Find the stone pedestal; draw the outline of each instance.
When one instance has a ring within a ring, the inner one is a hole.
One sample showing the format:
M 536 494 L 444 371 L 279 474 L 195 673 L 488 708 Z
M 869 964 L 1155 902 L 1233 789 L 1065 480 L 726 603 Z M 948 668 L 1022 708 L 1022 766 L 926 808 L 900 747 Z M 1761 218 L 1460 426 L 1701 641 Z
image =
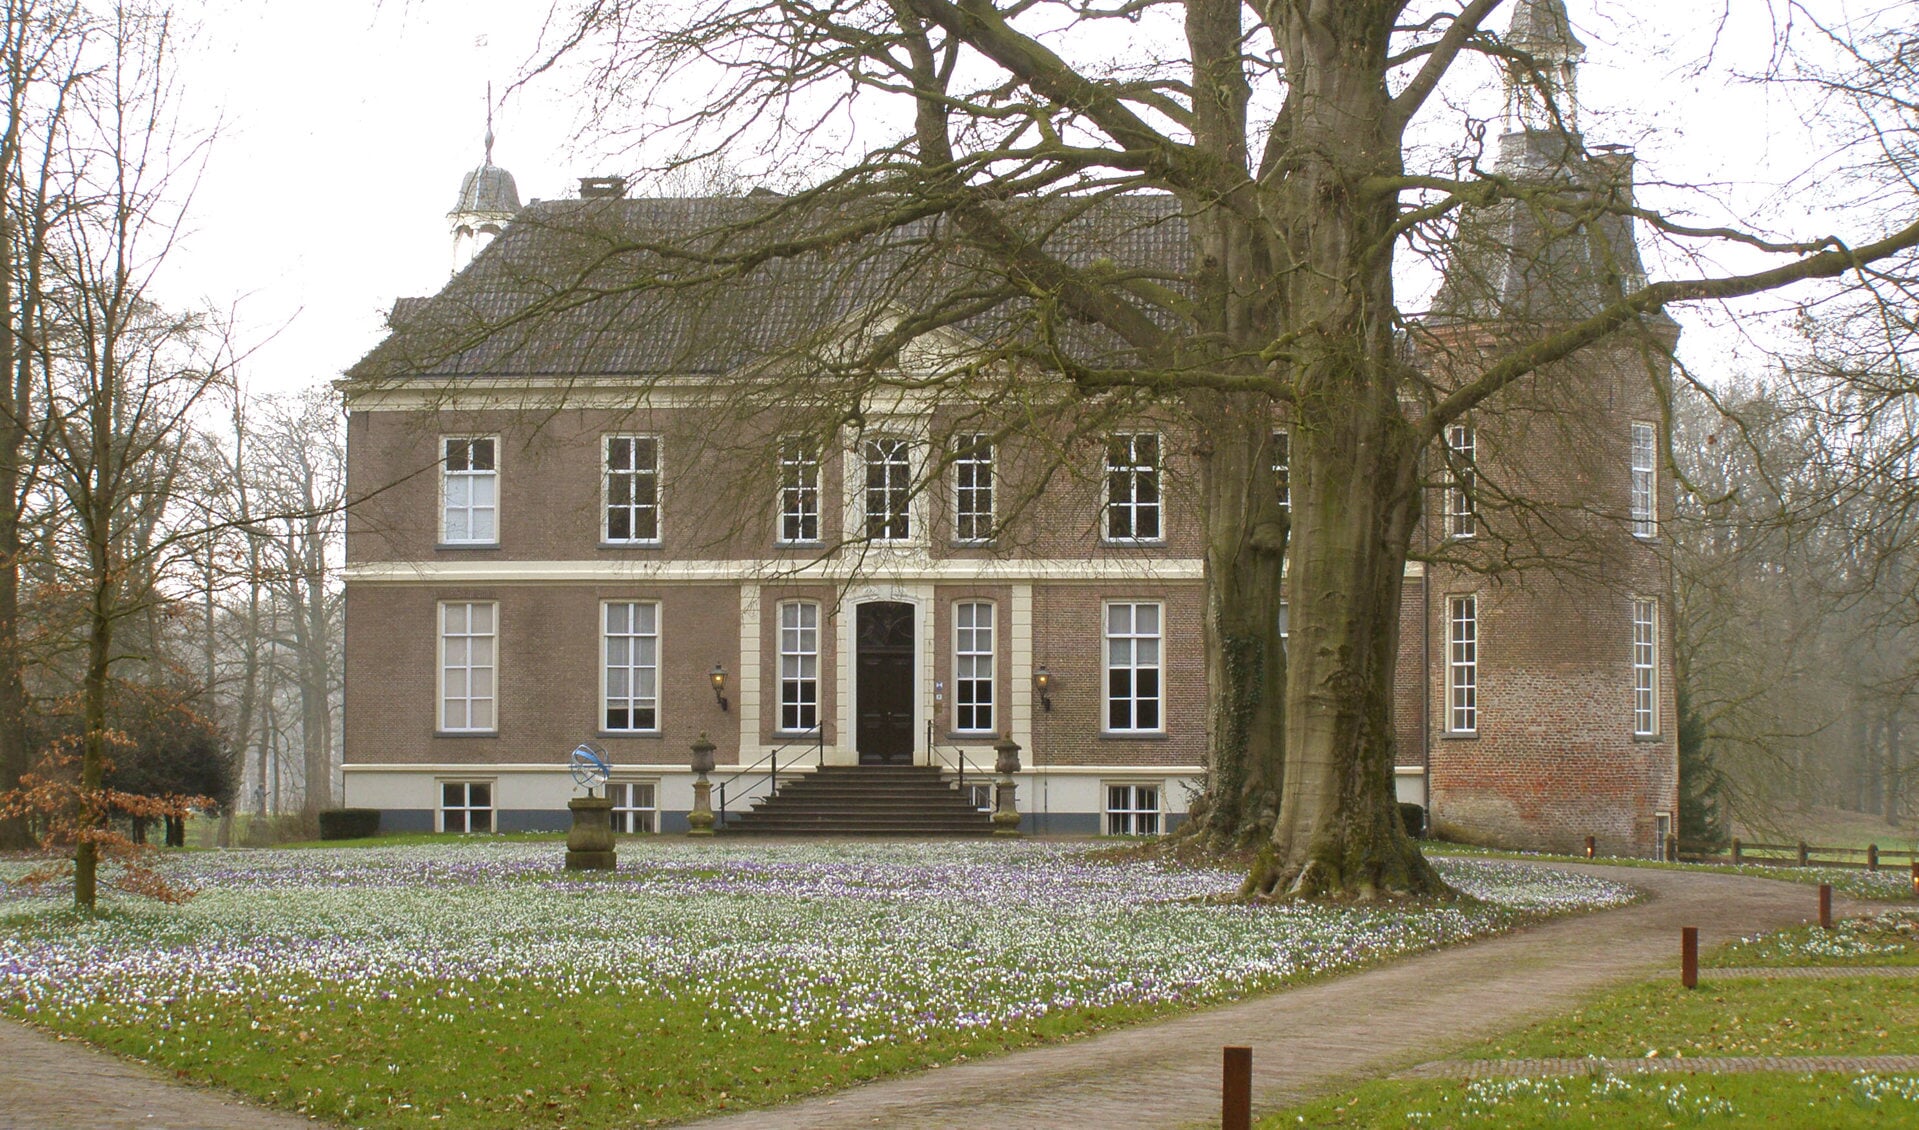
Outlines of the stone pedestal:
M 991 818 L 996 835 L 1019 836 L 1021 817 L 1016 806 L 1016 786 L 1012 776 L 1019 771 L 1021 747 L 1007 736 L 995 745 L 996 754 L 995 771 L 1000 776 L 995 786 L 994 811 Z
M 570 800 L 568 805 L 572 815 L 572 825 L 568 835 L 565 868 L 569 870 L 614 870 L 617 865 L 617 853 L 611 818 L 613 803 L 610 797 L 587 796 Z
M 710 836 L 714 834 L 715 817 L 711 805 L 711 786 L 707 776 L 715 767 L 714 755 L 716 747 L 702 731 L 691 748 L 690 768 L 698 776 L 693 786 L 694 800 L 692 811 L 688 814 L 688 836 Z

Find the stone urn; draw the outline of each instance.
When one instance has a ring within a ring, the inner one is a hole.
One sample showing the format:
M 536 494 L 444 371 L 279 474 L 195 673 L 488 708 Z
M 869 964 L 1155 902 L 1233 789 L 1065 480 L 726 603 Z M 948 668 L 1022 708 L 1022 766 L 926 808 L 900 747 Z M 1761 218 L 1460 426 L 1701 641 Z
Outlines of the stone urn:
M 711 807 L 711 785 L 706 776 L 715 768 L 715 746 L 704 731 L 691 746 L 690 768 L 697 776 L 693 787 L 694 795 L 693 809 L 688 814 L 688 836 L 710 836 L 714 834 L 715 816 Z
M 996 752 L 995 771 L 999 777 L 995 787 L 994 811 L 991 818 L 996 835 L 1016 836 L 1020 834 L 1021 817 L 1016 806 L 1016 786 L 1012 777 L 1021 769 L 1020 753 L 1021 748 L 1008 734 L 994 746 Z
M 614 870 L 617 866 L 616 844 L 611 821 L 613 803 L 610 797 L 588 796 L 571 799 L 568 806 L 572 816 L 572 822 L 567 841 L 565 870 Z

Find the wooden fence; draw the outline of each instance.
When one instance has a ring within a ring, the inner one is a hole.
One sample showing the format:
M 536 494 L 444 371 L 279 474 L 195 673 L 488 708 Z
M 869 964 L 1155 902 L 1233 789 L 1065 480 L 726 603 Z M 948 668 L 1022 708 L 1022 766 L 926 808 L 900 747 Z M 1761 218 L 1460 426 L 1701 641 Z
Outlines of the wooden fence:
M 1746 842 L 1734 837 L 1726 847 L 1688 843 L 1669 839 L 1667 857 L 1694 862 L 1854 868 L 1875 872 L 1884 869 L 1905 870 L 1919 859 L 1919 852 L 1901 849 L 1883 849 L 1874 844 L 1862 849 L 1811 845 L 1804 841 L 1793 843 Z

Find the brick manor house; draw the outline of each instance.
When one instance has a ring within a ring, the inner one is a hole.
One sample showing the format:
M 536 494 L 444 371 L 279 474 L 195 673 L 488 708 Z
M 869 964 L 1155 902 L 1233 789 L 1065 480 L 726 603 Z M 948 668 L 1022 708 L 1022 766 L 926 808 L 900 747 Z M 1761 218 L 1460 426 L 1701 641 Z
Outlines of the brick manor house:
M 438 295 L 396 303 L 390 336 L 339 382 L 350 417 L 344 792 L 347 805 L 381 809 L 384 830 L 502 831 L 566 827 L 569 750 L 590 739 L 606 751 L 621 831 L 683 831 L 692 800 L 689 745 L 709 735 L 735 812 L 771 788 L 764 766 L 776 755 L 784 784 L 825 766 L 962 764 L 980 802 L 999 734 L 1024 748 L 1018 800 L 1027 831 L 1153 835 L 1175 827 L 1195 790 L 1207 747 L 1201 542 L 1189 491 L 1193 455 L 1178 423 L 1150 410 L 1098 422 L 1038 420 L 1035 435 L 1075 434 L 1060 444 L 987 430 L 961 406 L 922 404 L 899 381 L 831 434 L 755 433 L 729 402 L 760 378 L 805 398 L 778 365 L 792 340 L 862 318 L 902 295 L 876 297 L 874 260 L 775 265 L 712 296 L 653 290 L 582 305 L 548 301 L 587 280 L 577 265 L 610 247 L 638 248 L 775 208 L 779 197 L 629 198 L 614 178 L 584 180 L 580 198 L 521 205 L 512 177 L 492 164 L 467 174 L 452 220 L 457 272 Z M 1437 828 L 1517 844 L 1653 853 L 1678 804 L 1670 585 L 1661 539 L 1671 494 L 1659 471 L 1663 430 L 1647 367 L 1661 374 L 1677 328 L 1663 322 L 1587 349 L 1446 434 L 1404 588 L 1396 709 L 1398 795 L 1427 806 Z M 1629 219 L 1556 232 L 1522 203 L 1469 212 L 1434 307 L 1407 343 L 1437 388 L 1516 326 L 1579 316 L 1640 274 Z M 1516 181 L 1590 192 L 1630 190 L 1630 156 L 1580 147 L 1561 119 L 1540 123 L 1521 107 L 1498 142 L 1496 170 Z M 1135 195 L 1107 203 L 1101 223 L 1062 224 L 1049 246 L 1085 260 L 1181 263 L 1187 239 L 1172 199 Z M 1522 4 L 1510 35 L 1569 80 L 1580 49 L 1556 0 Z M 905 378 L 963 364 L 975 338 L 949 327 L 910 343 L 897 363 Z M 1273 490 L 1285 491 L 1285 421 L 1275 420 Z M 1057 472 L 1039 484 L 1032 454 L 1043 447 Z

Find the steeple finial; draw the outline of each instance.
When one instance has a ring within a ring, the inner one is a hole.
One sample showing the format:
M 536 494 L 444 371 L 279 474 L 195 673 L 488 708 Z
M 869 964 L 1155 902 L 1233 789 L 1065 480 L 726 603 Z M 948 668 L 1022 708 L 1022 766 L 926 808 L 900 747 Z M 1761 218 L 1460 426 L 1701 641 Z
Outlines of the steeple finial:
M 487 85 L 486 106 L 486 112 L 485 155 L 484 164 L 490 167 L 493 163 L 493 149 L 495 138 L 493 127 L 493 102 L 491 85 L 490 80 Z

